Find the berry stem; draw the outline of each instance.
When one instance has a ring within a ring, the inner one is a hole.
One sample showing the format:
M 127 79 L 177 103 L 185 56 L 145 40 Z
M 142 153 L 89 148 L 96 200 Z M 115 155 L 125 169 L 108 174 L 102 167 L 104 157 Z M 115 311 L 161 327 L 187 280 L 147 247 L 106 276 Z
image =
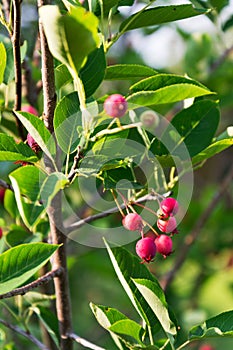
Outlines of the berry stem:
M 119 211 L 124 219 L 125 215 L 117 199 L 113 190 L 111 188 L 110 192 L 111 192 L 115 202 L 119 210 Z
M 157 216 L 158 216 L 156 212 L 153 210 L 139 203 L 135 202 L 136 203 L 132 203 L 142 208 L 147 210 L 153 214 Z

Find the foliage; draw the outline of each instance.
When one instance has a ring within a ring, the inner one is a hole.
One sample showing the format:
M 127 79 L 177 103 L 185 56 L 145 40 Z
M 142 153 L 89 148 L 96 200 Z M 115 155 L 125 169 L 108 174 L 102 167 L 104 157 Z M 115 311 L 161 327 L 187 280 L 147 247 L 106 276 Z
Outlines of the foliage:
M 69 346 L 64 342 L 72 339 L 87 347 L 94 345 L 71 333 L 69 312 L 74 309 L 69 304 L 69 284 L 72 296 L 76 287 L 81 289 L 82 279 L 72 275 L 76 261 L 67 251 L 66 236 L 91 248 L 105 247 L 116 274 L 133 307 L 132 317 L 114 308 L 91 302 L 90 308 L 99 324 L 109 332 L 118 349 L 181 349 L 193 342 L 214 337 L 224 339 L 232 336 L 232 311 L 221 310 L 217 316 L 211 317 L 186 331 L 186 338 L 180 329 L 181 312 L 176 310 L 176 302 L 168 300 L 162 278 L 133 254 L 121 247 L 147 234 L 159 235 L 156 222 L 159 201 L 173 193 L 182 208 L 177 216 L 180 223 L 184 217 L 192 197 L 193 171 L 203 166 L 208 159 L 226 150 L 233 144 L 232 127 L 222 124 L 220 112 L 232 107 L 231 89 L 219 88 L 219 82 L 229 84 L 228 75 L 218 69 L 222 62 L 205 62 L 214 58 L 211 38 L 206 34 L 198 41 L 190 34 L 178 29 L 179 34 L 188 45 L 184 61 L 185 73 L 180 67 L 161 71 L 137 62 L 109 64 L 111 51 L 133 30 L 157 32 L 162 26 L 192 17 L 197 21 L 203 15 L 214 23 L 228 2 L 210 1 L 193 1 L 187 4 L 157 6 L 155 1 L 144 1 L 140 9 L 122 16 L 121 8 L 134 9 L 134 1 L 127 0 L 105 1 L 86 1 L 60 0 L 49 6 L 43 0 L 39 10 L 39 20 L 47 40 L 46 46 L 41 39 L 41 55 L 38 62 L 28 53 L 35 50 L 37 35 L 33 38 L 32 49 L 18 40 L 16 26 L 20 17 L 15 0 L 9 14 L 2 1 L 0 9 L 1 32 L 0 41 L 0 103 L 1 107 L 0 142 L 0 158 L 2 169 L 0 186 L 6 190 L 0 214 L 4 235 L 0 239 L 0 290 L 1 298 L 11 297 L 11 301 L 3 303 L 3 309 L 22 329 L 18 333 L 25 331 L 27 339 L 43 349 L 42 339 L 51 350 L 55 346 L 63 350 Z M 121 86 L 125 94 L 128 111 L 121 119 L 108 117 L 103 103 L 112 92 L 122 93 Z M 143 229 L 139 232 L 127 232 L 119 223 L 126 213 L 136 212 L 137 205 L 143 220 Z M 46 282 L 55 278 L 56 314 L 51 307 L 53 296 L 43 290 L 39 292 L 29 292 L 32 282 L 38 287 L 41 281 L 37 274 L 42 267 Z M 20 110 L 21 97 L 24 104 L 29 103 L 38 108 L 40 117 Z M 49 335 L 49 342 L 39 334 L 37 320 L 44 325 Z M 14 349 L 5 334 L 2 329 L 2 349 Z M 29 133 L 39 148 L 32 151 L 24 134 Z M 206 76 L 199 67 L 204 63 L 212 68 L 210 76 Z M 232 63 L 227 58 L 228 50 L 220 60 L 232 71 Z M 230 17 L 223 25 L 223 31 L 229 31 L 233 23 Z M 53 102 L 48 97 L 58 96 L 53 111 L 48 115 Z M 152 118 L 147 124 L 141 116 L 147 111 Z M 54 66 L 44 68 L 52 53 Z M 0 324 L 12 329 L 12 325 L 0 320 Z M 99 269 L 98 273 L 104 284 L 104 273 Z M 115 218 L 103 220 L 112 213 L 116 213 Z M 86 262 L 87 276 L 92 267 Z M 41 92 L 36 84 L 42 79 Z M 178 236 L 173 239 L 180 243 L 183 239 Z M 26 87 L 20 83 L 23 75 Z M 17 300 L 16 294 L 26 294 Z M 72 277 L 68 285 L 68 271 Z M 87 206 L 90 216 L 84 214 Z M 101 218 L 99 226 L 94 221 Z M 61 323 L 58 313 L 63 313 Z M 85 215 L 79 218 L 78 211 Z M 48 119 L 54 132 L 48 126 Z M 96 266 L 101 263 L 97 257 Z M 76 305 L 72 297 L 72 305 Z

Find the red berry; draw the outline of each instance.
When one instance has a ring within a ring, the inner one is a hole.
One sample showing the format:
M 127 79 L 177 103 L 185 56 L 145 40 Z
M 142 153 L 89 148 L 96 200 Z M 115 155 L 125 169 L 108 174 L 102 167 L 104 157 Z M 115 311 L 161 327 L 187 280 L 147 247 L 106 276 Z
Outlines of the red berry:
M 160 207 L 164 213 L 170 216 L 170 215 L 174 215 L 178 212 L 179 208 L 179 204 L 178 204 L 177 200 L 171 197 L 167 197 L 169 198 L 166 198 L 160 203 Z
M 167 233 L 171 233 L 172 232 L 176 233 L 177 223 L 176 224 L 176 219 L 173 217 L 171 217 L 167 220 L 163 220 L 161 219 L 157 220 L 157 225 L 160 231 Z
M 31 135 L 28 133 L 27 136 L 27 140 L 28 144 L 31 148 L 33 151 L 37 153 L 40 149 L 40 147 Z
M 130 213 L 125 216 L 122 221 L 123 226 L 128 230 L 134 231 L 138 230 L 142 230 L 143 225 L 141 216 L 139 214 L 135 213 Z
M 1 239 L 3 235 L 3 231 L 1 227 L 0 228 L 0 239 Z
M 4 188 L 0 188 L 0 202 L 3 202 L 5 194 L 5 189 Z
M 30 113 L 38 116 L 38 112 L 33 106 L 29 105 L 23 105 L 21 109 L 22 111 Z
M 164 256 L 165 257 L 166 257 L 172 253 L 172 241 L 171 237 L 168 236 L 164 234 L 160 234 L 155 240 L 155 244 L 158 252 Z
M 148 237 L 147 237 L 139 240 L 136 245 L 136 252 L 139 257 L 145 262 L 149 263 L 154 257 L 156 253 L 156 246 L 154 240 Z
M 115 118 L 119 118 L 125 115 L 125 114 L 127 110 L 128 104 L 126 100 L 122 95 L 118 94 L 114 94 L 112 95 L 111 95 L 105 100 L 104 105 L 104 109 L 106 113 L 107 114 L 111 117 Z

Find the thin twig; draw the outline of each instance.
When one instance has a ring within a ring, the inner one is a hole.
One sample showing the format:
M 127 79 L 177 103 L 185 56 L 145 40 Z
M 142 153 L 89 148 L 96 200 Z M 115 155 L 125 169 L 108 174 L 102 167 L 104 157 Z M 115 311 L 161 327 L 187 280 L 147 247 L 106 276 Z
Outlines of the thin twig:
M 67 338 L 68 337 L 85 347 L 93 350 L 105 350 L 105 349 L 94 344 L 88 341 L 73 333 L 69 333 L 71 334 L 67 334 Z
M 219 201 L 221 200 L 222 196 L 229 186 L 232 181 L 233 175 L 233 166 L 232 166 L 221 184 L 220 188 L 215 194 L 214 198 L 210 202 L 206 209 L 200 217 L 190 234 L 186 236 L 186 238 L 183 244 L 179 250 L 180 254 L 177 257 L 172 269 L 166 274 L 160 282 L 165 291 L 171 283 L 175 277 L 177 272 L 181 267 L 185 261 L 190 249 L 194 243 L 197 239 L 201 231 L 211 215 Z
M 15 99 L 14 110 L 21 110 L 22 94 L 22 72 L 21 63 L 20 42 L 21 20 L 21 1 L 19 0 L 13 0 L 13 34 L 11 38 L 13 49 L 14 62 L 15 78 Z M 23 125 L 19 119 L 17 118 L 16 120 L 19 134 L 22 140 L 24 140 L 24 130 Z
M 35 344 L 39 349 L 44 350 L 49 350 L 49 348 L 42 343 L 30 333 L 28 332 L 26 332 L 19 327 L 11 324 L 2 319 L 0 319 L 0 323 L 2 324 L 9 329 L 25 337 Z
M 233 51 L 233 45 L 231 46 L 224 51 L 218 59 L 214 61 L 210 67 L 210 73 L 213 73 L 217 68 L 223 64 L 226 59 Z
M 52 280 L 54 278 L 60 275 L 63 271 L 64 270 L 60 267 L 59 269 L 53 270 L 49 272 L 43 276 L 32 282 L 26 285 L 19 288 L 13 290 L 7 293 L 2 294 L 0 295 L 0 299 L 4 299 L 12 297 L 18 295 L 23 295 L 32 290 L 43 284 L 45 284 Z
M 72 224 L 66 228 L 66 233 L 70 233 L 86 224 L 94 221 L 108 216 L 119 211 L 119 209 L 117 206 L 97 214 L 91 215 Z M 135 205 L 139 203 L 143 203 L 147 201 L 154 201 L 161 197 L 161 195 L 155 194 L 156 193 L 151 193 L 144 196 L 143 196 L 136 200 L 130 201 L 127 203 L 122 203 L 120 206 L 121 210 L 125 209 L 127 205 Z M 169 192 L 170 193 L 166 193 L 162 196 L 167 197 L 171 193 Z
M 4 181 L 5 180 L 0 179 L 0 187 L 5 189 L 9 189 L 9 190 L 13 191 L 13 189 L 11 185 Z
M 77 173 L 77 169 L 80 161 L 83 157 L 81 153 L 81 147 L 78 147 L 77 152 L 74 158 L 73 163 L 73 164 L 70 171 L 68 175 L 68 179 L 71 183 Z

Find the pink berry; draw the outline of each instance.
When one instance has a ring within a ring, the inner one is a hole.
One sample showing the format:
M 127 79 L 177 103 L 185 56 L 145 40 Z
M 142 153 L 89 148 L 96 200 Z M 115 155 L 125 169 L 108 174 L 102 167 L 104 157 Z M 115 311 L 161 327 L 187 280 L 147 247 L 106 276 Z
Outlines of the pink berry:
M 156 246 L 154 240 L 148 237 L 147 237 L 139 240 L 136 245 L 136 252 L 139 257 L 145 262 L 149 263 L 154 257 L 156 253 Z
M 3 235 L 3 231 L 1 227 L 0 228 L 0 239 L 1 239 Z
M 139 231 L 142 230 L 143 225 L 141 216 L 139 214 L 135 213 L 130 213 L 125 216 L 122 221 L 123 226 L 128 230 L 134 231 L 139 230 Z
M 4 188 L 0 188 L 0 202 L 3 202 L 4 200 L 5 193 L 5 189 Z
M 34 139 L 30 134 L 29 132 L 27 135 L 27 142 L 30 147 L 33 151 L 37 153 L 40 149 L 40 147 Z
M 163 220 L 161 219 L 157 220 L 157 226 L 161 232 L 168 233 L 176 233 L 177 229 L 176 231 L 177 226 L 176 219 L 173 217 L 171 217 L 167 220 Z
M 114 94 L 112 95 L 111 95 L 105 100 L 104 105 L 104 109 L 106 113 L 107 114 L 111 117 L 115 118 L 119 118 L 125 115 L 125 114 L 127 110 L 128 104 L 126 100 L 122 95 L 118 94 Z
M 157 211 L 157 215 L 159 219 L 163 219 L 164 220 L 168 219 L 170 215 L 164 213 L 160 207 Z
M 23 105 L 21 109 L 21 111 L 27 112 L 38 116 L 38 112 L 33 106 L 29 105 Z
M 172 253 L 172 241 L 171 237 L 168 236 L 164 234 L 160 234 L 155 240 L 156 247 L 158 252 L 164 256 L 165 257 L 166 257 Z
M 160 204 L 160 207 L 163 212 L 164 213 L 170 216 L 170 215 L 174 215 L 178 212 L 179 208 L 179 204 L 178 204 L 177 200 L 171 197 L 167 197 L 169 198 L 165 198 Z
M 214 348 L 209 344 L 204 344 L 200 346 L 198 350 L 214 350 Z

